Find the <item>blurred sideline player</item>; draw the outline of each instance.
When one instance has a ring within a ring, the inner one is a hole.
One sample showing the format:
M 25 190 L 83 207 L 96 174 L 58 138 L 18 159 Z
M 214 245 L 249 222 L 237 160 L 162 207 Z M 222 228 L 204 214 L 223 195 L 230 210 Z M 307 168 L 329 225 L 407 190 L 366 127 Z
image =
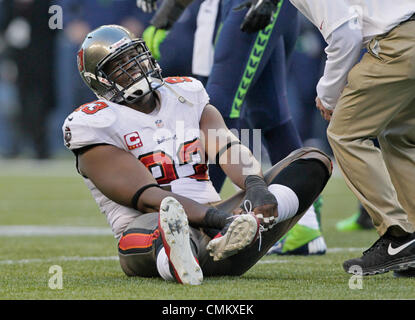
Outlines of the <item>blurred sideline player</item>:
M 263 176 L 260 164 L 248 149 L 230 132 L 217 109 L 209 103 L 209 97 L 199 80 L 188 77 L 171 77 L 163 80 L 160 68 L 143 41 L 137 38 L 123 27 L 112 25 L 100 27 L 88 34 L 78 54 L 78 67 L 83 80 L 99 99 L 78 108 L 66 118 L 62 128 L 66 147 L 76 154 L 77 168 L 111 227 L 117 240 L 121 267 L 127 276 L 157 277 L 185 284 L 200 285 L 204 276 L 230 275 L 239 276 L 246 272 L 267 252 L 270 247 L 294 225 L 323 190 L 330 176 L 332 167 L 330 159 L 316 148 L 297 149 Z M 216 159 L 230 179 L 244 191 L 222 203 L 209 178 L 206 161 Z M 232 161 L 236 155 L 239 162 Z
M 218 33 L 215 37 L 215 56 L 204 75 L 209 77 L 205 88 L 223 116 L 228 127 L 240 129 L 253 128 L 262 130 L 262 140 L 274 165 L 291 151 L 303 146 L 300 139 L 289 110 L 286 89 L 286 72 L 288 61 L 294 47 L 299 28 L 297 18 L 297 11 L 287 0 L 283 5 L 281 16 L 275 15 L 275 23 L 266 30 L 257 34 L 249 33 L 241 33 L 239 29 L 245 15 L 245 10 L 233 10 L 241 5 L 242 1 L 229 1 L 220 3 Z M 277 244 L 269 253 L 288 254 L 325 254 L 326 245 L 320 229 L 314 206 L 312 206 L 296 227 L 291 230 L 281 243 Z M 154 51 L 161 52 L 161 45 L 158 51 L 158 35 L 166 25 L 169 30 L 183 10 L 191 1 L 165 0 L 151 21 L 154 27 L 150 27 L 153 37 L 144 37 Z M 216 190 L 220 191 L 226 176 L 219 166 L 211 165 L 209 171 Z M 141 8 L 148 10 L 155 9 L 146 7 L 153 1 L 141 1 Z M 193 54 L 193 74 L 202 74 L 195 68 L 195 60 L 199 58 Z M 203 39 L 213 39 L 213 35 L 203 34 Z M 199 12 L 198 20 L 204 21 L 203 28 L 207 24 Z M 316 204 L 317 209 L 321 206 L 321 198 Z M 195 43 L 203 42 L 195 37 Z M 205 48 L 211 44 L 205 40 Z M 160 65 L 163 65 L 163 54 Z M 251 135 L 249 142 L 254 141 Z
M 166 14 L 159 14 L 152 17 L 150 26 L 146 28 L 143 34 L 143 38 L 150 50 L 162 69 L 164 76 L 173 76 L 182 75 L 197 76 L 193 73 L 192 66 L 194 41 L 194 37 L 197 27 L 197 23 L 196 18 L 198 14 L 200 5 L 205 0 L 195 0 L 184 9 L 180 17 L 176 17 L 177 21 L 173 22 L 168 19 Z

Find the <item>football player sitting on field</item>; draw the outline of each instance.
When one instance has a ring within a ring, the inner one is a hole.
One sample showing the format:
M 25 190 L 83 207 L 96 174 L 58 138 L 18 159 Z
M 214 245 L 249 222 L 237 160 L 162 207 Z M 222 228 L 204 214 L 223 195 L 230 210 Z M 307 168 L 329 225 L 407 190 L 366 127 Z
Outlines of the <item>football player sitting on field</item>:
M 65 144 L 76 155 L 77 167 L 116 237 L 121 267 L 128 276 L 157 277 L 193 285 L 202 284 L 203 276 L 242 275 L 267 253 L 268 249 L 296 223 L 324 189 L 332 170 L 330 159 L 317 149 L 307 148 L 297 150 L 264 174 L 259 163 L 250 152 L 225 125 L 222 117 L 215 107 L 209 104 L 209 98 L 200 81 L 187 77 L 162 78 L 161 70 L 144 42 L 120 26 L 111 25 L 101 27 L 88 34 L 78 54 L 78 68 L 83 79 L 99 100 L 81 106 L 68 116 L 63 125 Z M 219 163 L 229 178 L 243 190 L 226 201 L 222 201 L 210 182 L 207 167 L 208 160 Z

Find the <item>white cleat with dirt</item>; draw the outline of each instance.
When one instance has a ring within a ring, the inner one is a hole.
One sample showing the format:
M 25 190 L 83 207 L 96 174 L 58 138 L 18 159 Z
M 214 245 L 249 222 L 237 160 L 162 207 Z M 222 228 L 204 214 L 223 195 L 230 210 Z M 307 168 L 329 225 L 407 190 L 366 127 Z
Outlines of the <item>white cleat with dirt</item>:
M 252 214 L 241 214 L 241 215 L 233 217 L 233 220 L 224 234 L 220 234 L 209 242 L 206 248 L 215 261 L 223 260 L 239 252 L 255 242 L 259 235 L 260 227 L 259 220 Z
M 198 262 L 193 254 L 190 243 L 190 239 L 189 226 L 187 216 L 181 204 L 174 197 L 166 197 L 161 203 L 160 207 L 159 224 L 159 228 L 167 256 L 173 269 L 175 278 L 179 283 L 193 285 L 200 285 L 203 280 L 203 274 Z

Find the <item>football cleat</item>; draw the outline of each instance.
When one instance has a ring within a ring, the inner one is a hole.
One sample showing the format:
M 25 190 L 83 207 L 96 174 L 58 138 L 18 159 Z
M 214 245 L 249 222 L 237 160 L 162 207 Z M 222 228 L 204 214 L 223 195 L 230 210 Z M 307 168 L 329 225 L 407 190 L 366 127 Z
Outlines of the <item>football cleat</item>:
M 159 222 L 159 228 L 163 242 L 164 247 L 175 277 L 178 282 L 182 284 L 199 285 L 203 282 L 203 274 L 200 266 L 192 251 L 190 243 L 190 232 L 187 216 L 181 204 L 174 197 L 166 197 L 161 203 L 160 207 Z
M 327 247 L 321 232 L 322 231 L 314 229 L 298 224 L 296 224 L 293 228 L 289 230 L 285 236 L 281 239 L 272 247 L 271 247 L 267 253 L 268 255 L 272 254 L 283 255 L 322 255 L 326 253 Z
M 358 216 L 359 218 L 360 213 L 356 213 L 351 216 L 350 217 L 340 221 L 336 224 L 336 229 L 343 232 L 348 231 L 363 230 L 364 228 L 357 222 Z
M 241 251 L 256 241 L 260 233 L 260 225 L 259 221 L 254 214 L 245 214 L 231 216 L 232 222 L 228 225 L 213 239 L 209 242 L 206 248 L 215 261 L 223 260 Z
M 367 212 L 363 209 L 364 211 L 361 210 L 350 217 L 340 221 L 336 224 L 336 230 L 344 232 L 348 231 L 363 230 L 369 230 L 374 228 L 373 223 L 370 217 Z

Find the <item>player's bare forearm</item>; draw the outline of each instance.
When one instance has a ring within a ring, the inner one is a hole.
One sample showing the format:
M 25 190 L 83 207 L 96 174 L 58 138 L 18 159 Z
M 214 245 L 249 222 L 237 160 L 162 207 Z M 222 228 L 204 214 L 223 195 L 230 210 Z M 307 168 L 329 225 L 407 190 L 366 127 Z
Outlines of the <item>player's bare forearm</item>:
M 136 192 L 144 186 L 157 183 L 149 171 L 140 161 L 130 154 L 114 146 L 108 145 L 100 145 L 89 149 L 81 153 L 78 158 L 80 171 L 84 176 L 88 177 L 101 192 L 110 199 L 120 204 L 128 207 L 132 207 L 132 200 Z M 204 206 L 190 199 L 178 195 L 160 188 L 154 187 L 145 190 L 138 199 L 137 208 L 143 213 L 158 212 L 160 207 L 161 202 L 166 196 L 171 196 L 177 199 L 183 206 L 191 224 L 200 225 L 209 207 Z
M 257 175 L 262 177 L 262 172 L 260 163 L 255 158 L 247 147 L 241 144 L 239 140 L 227 127 L 219 111 L 213 105 L 207 105 L 204 110 L 201 118 L 200 127 L 203 134 L 205 149 L 210 160 L 215 160 L 222 168 L 227 176 L 240 188 L 245 189 L 245 180 L 248 175 Z
M 201 204 L 190 199 L 171 192 L 166 191 L 162 189 L 154 188 L 145 191 L 142 195 L 140 202 L 141 210 L 147 213 L 159 211 L 161 202 L 165 197 L 169 196 L 174 198 L 180 202 L 184 209 L 188 218 L 189 224 L 195 226 L 199 226 L 203 225 L 204 218 L 207 211 L 210 207 Z
M 247 147 L 241 144 L 236 144 L 238 145 L 234 145 L 225 151 L 219 159 L 219 163 L 225 174 L 229 177 L 232 182 L 242 189 L 245 189 L 245 181 L 247 176 L 252 175 L 257 175 L 263 177 L 262 171 L 261 167 L 259 163 L 254 157 L 250 151 Z
M 203 134 L 205 148 L 210 159 L 215 159 L 219 158 L 219 163 L 226 174 L 232 181 L 242 189 L 246 190 L 245 198 L 252 202 L 254 214 L 262 213 L 264 217 L 276 216 L 277 202 L 274 195 L 269 191 L 265 181 L 264 181 L 260 163 L 255 158 L 247 147 L 240 144 L 239 140 L 233 135 L 224 122 L 223 118 L 217 109 L 211 105 L 207 105 L 204 110 L 200 122 L 200 127 Z

